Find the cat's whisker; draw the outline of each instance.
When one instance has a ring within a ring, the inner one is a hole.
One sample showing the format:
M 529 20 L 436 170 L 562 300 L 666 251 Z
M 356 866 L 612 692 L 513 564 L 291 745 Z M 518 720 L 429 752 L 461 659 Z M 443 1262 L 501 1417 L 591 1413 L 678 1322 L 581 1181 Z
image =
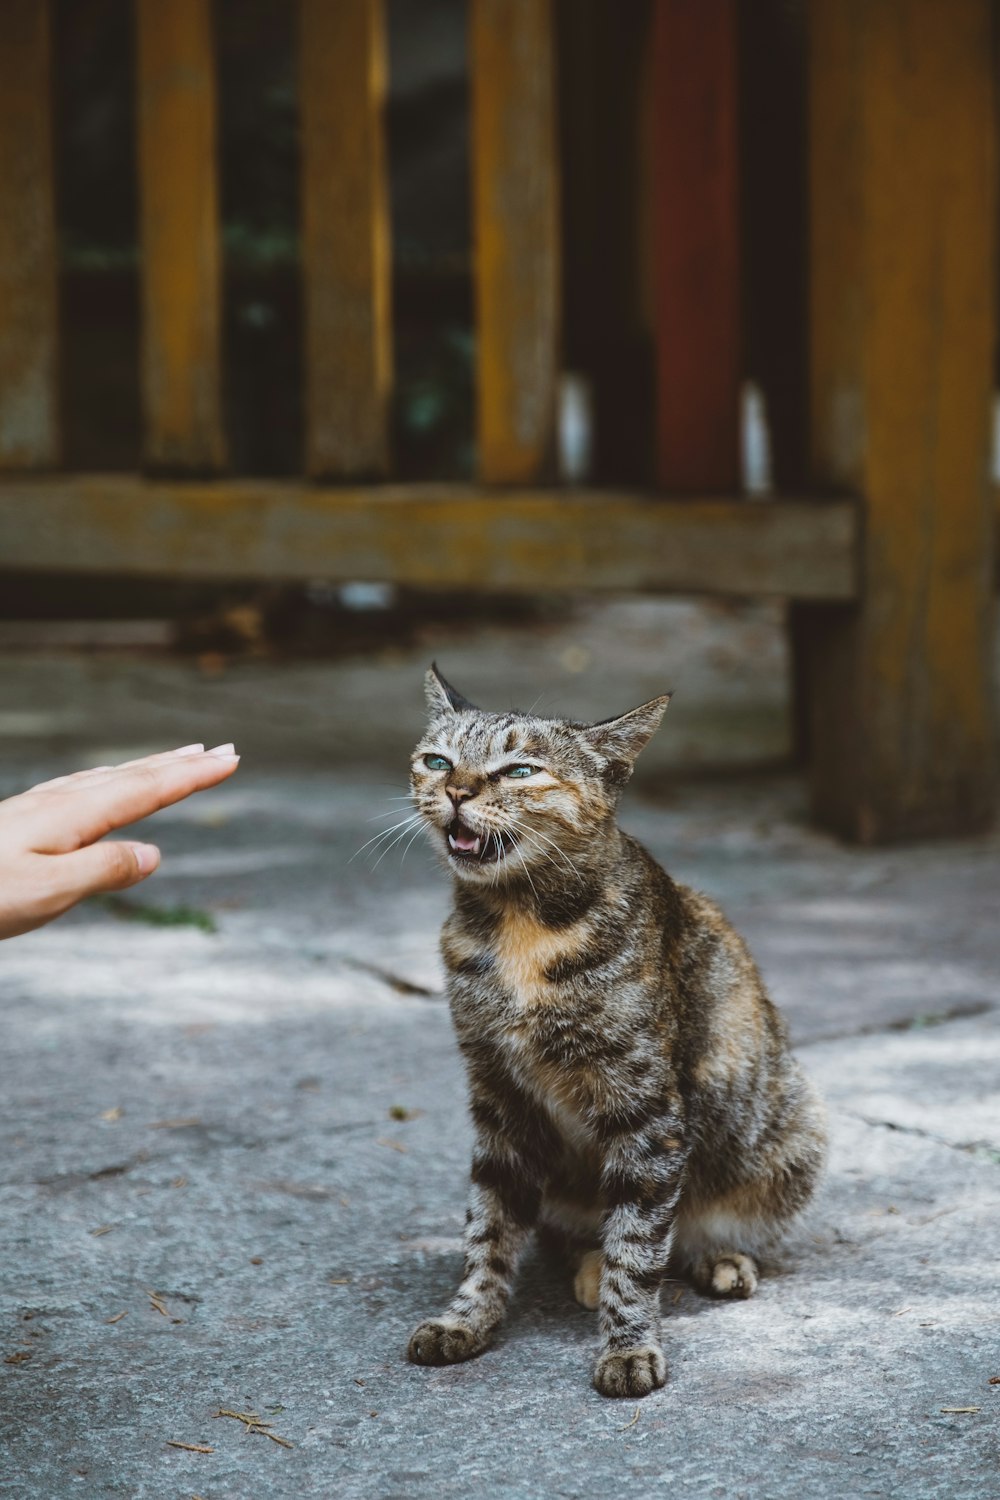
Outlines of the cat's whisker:
M 536 903 L 540 903 L 537 891 L 531 878 L 529 869 L 519 845 L 515 845 L 514 848 L 521 862 L 528 883 Z
M 422 823 L 422 815 L 418 813 L 406 820 L 404 825 L 400 825 L 400 830 L 396 835 L 381 851 L 372 868 L 376 869 L 383 859 L 407 834 L 416 822 L 418 826 Z M 390 831 L 396 833 L 395 829 Z
M 556 842 L 536 829 L 532 828 L 514 815 L 509 815 L 509 820 L 522 836 L 530 842 L 536 843 L 541 839 L 552 848 L 559 856 L 581 884 L 585 883 L 584 878 L 576 866 Z M 545 851 L 541 851 L 546 858 L 552 861 L 552 855 L 545 855 Z
M 375 821 L 380 818 L 395 816 L 402 810 L 398 808 L 391 808 L 376 813 L 367 818 L 366 822 Z M 405 801 L 412 801 L 412 798 L 406 798 Z
M 409 824 L 413 818 L 420 815 L 414 813 L 407 816 L 389 827 L 378 832 L 362 846 L 358 852 L 360 853 L 371 844 L 377 843 L 384 838 L 388 837 L 397 830 Z
M 372 845 L 376 845 L 383 840 L 388 838 L 400 829 L 408 829 L 414 822 L 423 816 L 419 813 L 414 813 L 387 829 L 381 831 L 368 840 L 350 857 L 349 864 Z
M 500 869 L 502 863 L 504 863 L 510 854 L 503 859 L 498 858 L 495 864 L 491 880 L 491 886 L 495 886 L 499 883 Z M 513 848 L 510 852 L 514 852 Z
M 421 832 L 429 833 L 430 831 L 427 824 L 422 822 L 411 834 L 402 852 L 400 863 L 401 869 L 409 849 L 414 841 Z

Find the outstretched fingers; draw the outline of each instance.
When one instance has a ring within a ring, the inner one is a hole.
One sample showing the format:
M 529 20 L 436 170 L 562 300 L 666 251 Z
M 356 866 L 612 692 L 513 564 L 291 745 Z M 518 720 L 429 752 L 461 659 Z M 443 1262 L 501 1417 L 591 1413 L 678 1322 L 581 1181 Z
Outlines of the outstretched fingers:
M 60 788 L 71 788 L 100 779 L 132 767 L 142 765 L 155 765 L 161 762 L 184 756 L 191 756 L 205 753 L 204 744 L 200 742 L 113 765 L 101 765 L 76 772 L 63 775 L 37 784 L 30 789 L 28 794 Z
M 234 772 L 240 760 L 231 744 L 208 751 L 188 750 L 151 757 L 118 767 L 69 778 L 43 788 L 46 796 L 35 800 L 31 792 L 26 795 L 32 800 L 32 841 L 35 852 L 55 854 L 76 851 L 94 843 L 112 830 L 129 825 L 189 796 L 218 784 Z

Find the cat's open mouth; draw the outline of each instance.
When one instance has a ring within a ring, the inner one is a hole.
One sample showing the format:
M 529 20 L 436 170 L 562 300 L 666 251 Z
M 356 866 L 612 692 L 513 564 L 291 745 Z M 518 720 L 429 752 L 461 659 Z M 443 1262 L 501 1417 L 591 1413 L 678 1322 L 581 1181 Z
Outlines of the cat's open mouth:
M 464 824 L 460 817 L 456 817 L 445 829 L 449 856 L 460 862 L 493 863 L 505 857 L 517 841 L 513 835 L 501 830 L 493 830 L 479 834 Z

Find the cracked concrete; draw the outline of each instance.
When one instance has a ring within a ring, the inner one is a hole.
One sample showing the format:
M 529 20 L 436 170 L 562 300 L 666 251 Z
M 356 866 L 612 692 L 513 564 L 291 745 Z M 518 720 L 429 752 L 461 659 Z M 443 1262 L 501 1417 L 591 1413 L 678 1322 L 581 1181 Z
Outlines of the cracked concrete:
M 219 931 L 144 926 L 96 905 L 0 949 L 2 1124 L 0 1307 L 0 1493 L 36 1500 L 81 1496 L 400 1500 L 592 1496 L 630 1484 L 679 1497 L 907 1496 L 907 1500 L 996 1500 L 1000 1485 L 1000 1325 L 996 1250 L 1000 1203 L 1000 839 L 867 853 L 842 848 L 805 826 L 800 784 L 770 762 L 785 742 L 780 633 L 774 613 L 630 601 L 531 634 L 487 629 L 387 660 L 283 667 L 255 663 L 210 680 L 180 661 L 107 657 L 0 658 L 0 727 L 8 737 L 2 792 L 69 766 L 185 740 L 237 738 L 246 756 L 236 782 L 157 819 L 164 869 L 132 899 L 210 911 Z M 717 895 L 749 939 L 831 1111 L 833 1150 L 824 1189 L 747 1304 L 713 1304 L 674 1284 L 664 1290 L 668 1386 L 639 1405 L 606 1402 L 589 1387 L 595 1319 L 573 1304 L 566 1276 L 536 1256 L 526 1265 L 508 1324 L 487 1356 L 456 1369 L 416 1370 L 401 1358 L 412 1324 L 442 1306 L 457 1276 L 469 1138 L 461 1073 L 440 989 L 435 940 L 447 893 L 428 850 L 350 861 L 404 781 L 405 756 L 420 719 L 420 668 L 435 651 L 462 688 L 492 704 L 549 692 L 553 706 L 604 715 L 684 678 L 666 726 L 628 801 L 627 820 L 675 874 Z M 290 1449 L 216 1411 L 256 1411 Z M 730 752 L 736 773 L 707 776 Z

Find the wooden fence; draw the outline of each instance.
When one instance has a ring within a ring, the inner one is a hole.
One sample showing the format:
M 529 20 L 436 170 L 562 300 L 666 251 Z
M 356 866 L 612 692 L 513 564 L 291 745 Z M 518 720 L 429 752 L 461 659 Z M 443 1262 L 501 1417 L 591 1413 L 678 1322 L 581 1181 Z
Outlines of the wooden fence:
M 995 781 L 990 676 L 995 514 L 987 481 L 994 344 L 995 123 L 990 0 L 810 0 L 809 15 L 812 476 L 816 495 L 747 504 L 739 494 L 740 242 L 736 0 L 652 0 L 653 207 L 658 493 L 566 490 L 553 484 L 556 391 L 560 359 L 560 216 L 553 0 L 469 0 L 479 484 L 392 485 L 388 416 L 392 379 L 387 166 L 383 119 L 386 55 L 382 0 L 298 0 L 307 470 L 300 481 L 227 479 L 220 346 L 220 250 L 216 79 L 209 0 L 136 0 L 144 472 L 112 477 L 59 473 L 57 277 L 52 152 L 49 0 L 0 1 L 0 565 L 9 569 L 91 570 L 194 577 L 369 578 L 423 585 L 535 589 L 643 589 L 784 595 L 796 603 L 798 679 L 811 726 L 814 808 L 822 822 L 862 841 L 981 828 L 990 815 Z

